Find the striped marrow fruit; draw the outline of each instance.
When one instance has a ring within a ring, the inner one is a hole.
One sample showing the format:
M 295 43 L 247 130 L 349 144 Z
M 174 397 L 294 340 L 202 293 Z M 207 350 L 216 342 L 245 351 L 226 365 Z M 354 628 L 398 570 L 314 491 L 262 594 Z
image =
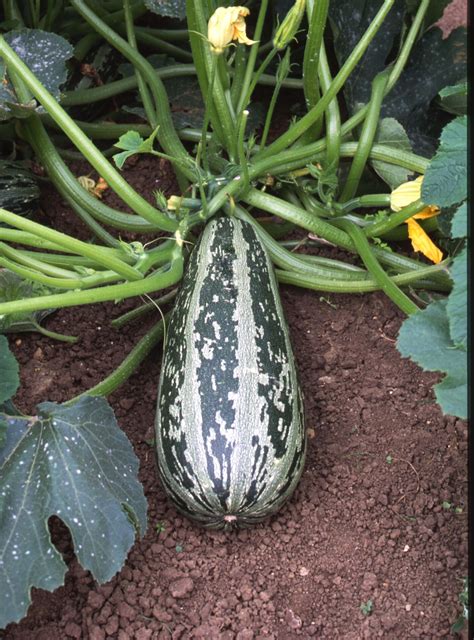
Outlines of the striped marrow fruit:
M 209 528 L 228 528 L 256 523 L 278 510 L 293 492 L 302 472 L 306 447 L 302 401 L 287 327 L 271 262 L 251 224 L 233 218 L 219 217 L 208 224 L 190 258 L 169 324 L 158 394 L 156 422 L 156 444 L 159 473 L 165 489 L 180 511 Z

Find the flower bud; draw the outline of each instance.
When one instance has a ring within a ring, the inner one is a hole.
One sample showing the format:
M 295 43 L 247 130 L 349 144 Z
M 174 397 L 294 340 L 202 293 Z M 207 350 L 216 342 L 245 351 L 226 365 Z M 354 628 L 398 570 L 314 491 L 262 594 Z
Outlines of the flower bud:
M 282 50 L 289 44 L 296 34 L 297 32 L 305 12 L 306 0 L 296 0 L 295 4 L 291 8 L 277 30 L 274 37 L 273 42 L 274 47 L 278 50 Z

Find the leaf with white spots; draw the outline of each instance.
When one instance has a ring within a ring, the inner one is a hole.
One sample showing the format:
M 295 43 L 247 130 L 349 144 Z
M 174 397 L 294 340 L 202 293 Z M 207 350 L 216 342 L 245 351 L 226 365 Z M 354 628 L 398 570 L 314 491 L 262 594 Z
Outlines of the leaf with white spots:
M 0 404 L 10 399 L 17 389 L 19 384 L 18 364 L 14 356 L 11 352 L 8 346 L 8 342 L 5 337 L 0 335 L 0 371 L 2 372 L 2 376 L 0 380 Z
M 47 402 L 38 405 L 38 415 L 33 418 L 4 416 L 0 412 L 0 419 L 8 420 L 12 427 L 23 429 L 23 435 L 9 451 L 0 472 L 0 590 L 3 605 L 0 609 L 0 628 L 25 616 L 31 600 L 31 587 L 53 590 L 63 584 L 66 567 L 60 554 L 52 544 L 47 519 L 56 514 L 69 528 L 78 560 L 100 583 L 107 582 L 122 566 L 138 532 L 142 536 L 146 529 L 146 502 L 142 486 L 137 479 L 138 461 L 127 438 L 117 425 L 113 412 L 104 398 L 85 397 L 70 407 Z
M 166 17 L 175 18 L 181 20 L 185 19 L 186 5 L 185 0 L 145 0 L 145 6 L 154 13 Z
M 61 85 L 66 81 L 67 75 L 66 61 L 73 56 L 73 46 L 66 40 L 57 34 L 35 29 L 23 29 L 8 32 L 4 37 L 9 45 L 35 75 L 42 84 L 54 97 L 59 98 Z M 36 101 L 32 100 L 26 104 L 22 104 L 18 99 L 14 88 L 9 78 L 4 62 L 0 59 L 0 120 L 12 117 L 27 117 L 37 109 Z M 42 110 L 41 106 L 38 111 Z
M 2 404 L 8 402 L 16 391 L 19 385 L 19 369 L 18 364 L 14 356 L 9 349 L 8 342 L 5 337 L 0 335 L 0 370 L 1 374 L 0 383 L 0 465 L 1 463 L 1 458 L 4 449 L 7 445 L 8 439 L 8 423 L 1 418 Z

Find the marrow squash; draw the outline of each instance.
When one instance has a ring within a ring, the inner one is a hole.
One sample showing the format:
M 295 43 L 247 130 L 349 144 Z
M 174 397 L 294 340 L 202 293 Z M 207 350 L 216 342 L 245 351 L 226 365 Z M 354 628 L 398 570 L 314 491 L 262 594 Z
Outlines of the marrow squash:
M 259 522 L 280 508 L 293 492 L 302 472 L 306 446 L 302 399 L 287 327 L 271 262 L 251 224 L 234 218 L 220 217 L 208 223 L 191 255 L 169 323 L 158 393 L 155 440 L 159 474 L 166 491 L 181 512 L 209 528 L 230 528 Z

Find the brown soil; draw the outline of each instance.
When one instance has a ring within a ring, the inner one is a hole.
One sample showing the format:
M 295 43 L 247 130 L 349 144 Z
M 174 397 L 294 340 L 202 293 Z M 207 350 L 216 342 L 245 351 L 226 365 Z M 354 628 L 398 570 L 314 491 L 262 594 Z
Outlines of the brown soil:
M 309 449 L 304 476 L 291 502 L 267 523 L 239 532 L 206 532 L 177 514 L 164 495 L 156 475 L 151 439 L 161 352 L 159 348 L 143 363 L 139 371 L 110 399 L 119 423 L 132 442 L 141 463 L 140 474 L 149 504 L 149 528 L 145 537 L 134 546 L 122 571 L 110 583 L 100 586 L 76 562 L 68 531 L 60 521 L 51 521 L 54 539 L 69 566 L 64 586 L 52 593 L 35 590 L 27 618 L 0 633 L 5 640 L 165 640 L 169 639 L 244 640 L 310 638 L 357 640 L 364 638 L 447 638 L 460 610 L 458 595 L 467 572 L 467 422 L 442 416 L 431 389 L 437 378 L 400 357 L 394 344 L 403 316 L 382 293 L 361 296 L 325 295 L 283 286 L 282 295 L 304 392 Z M 80 341 L 71 347 L 33 334 L 12 336 L 11 345 L 21 365 L 22 386 L 16 402 L 25 412 L 44 399 L 61 402 L 94 385 L 111 371 L 157 318 L 148 318 L 117 332 L 110 327 L 109 321 L 134 305 L 132 300 L 119 305 L 107 304 L 59 311 L 47 320 L 47 328 L 80 336 Z M 165 166 L 145 157 L 127 169 L 127 179 L 152 201 L 152 189 L 174 190 Z M 48 192 L 47 217 L 56 228 L 87 238 L 87 234 L 55 195 Z M 466 23 L 466 2 L 455 0 L 445 14 L 444 28 Z M 360 608 L 370 600 L 374 606 L 368 616 Z M 106 195 L 110 205 L 118 204 L 110 193 Z
M 291 502 L 267 523 L 235 533 L 206 532 L 177 514 L 164 495 L 157 478 L 152 448 L 147 443 L 153 436 L 153 421 L 161 350 L 157 348 L 134 376 L 109 399 L 141 462 L 141 474 L 149 504 L 149 528 L 145 537 L 134 546 L 122 571 L 109 583 L 100 587 L 76 562 L 68 533 L 61 523 L 52 522 L 54 536 L 69 565 L 65 586 L 52 593 L 35 590 L 29 614 L 20 624 L 12 624 L 0 636 L 9 640 L 104 639 L 209 639 L 230 640 L 311 638 L 446 638 L 460 611 L 457 599 L 467 572 L 466 481 L 467 423 L 441 414 L 430 388 L 437 378 L 400 357 L 394 344 L 403 315 L 381 294 L 360 296 L 324 295 L 283 286 L 282 296 L 290 328 L 305 398 L 309 453 L 304 476 Z M 51 341 L 35 334 L 12 336 L 11 345 L 21 365 L 22 386 L 16 402 L 26 412 L 41 400 L 63 401 L 95 384 L 117 365 L 155 318 L 147 318 L 119 332 L 110 328 L 109 321 L 133 305 L 128 301 L 119 305 L 107 304 L 59 311 L 47 321 L 47 328 L 81 336 L 74 346 Z M 47 193 L 48 217 L 57 227 L 88 237 L 57 196 Z M 155 189 L 157 175 L 166 169 L 154 160 L 142 157 L 126 174 L 130 182 Z M 372 614 L 364 616 L 360 606 L 372 600 Z

